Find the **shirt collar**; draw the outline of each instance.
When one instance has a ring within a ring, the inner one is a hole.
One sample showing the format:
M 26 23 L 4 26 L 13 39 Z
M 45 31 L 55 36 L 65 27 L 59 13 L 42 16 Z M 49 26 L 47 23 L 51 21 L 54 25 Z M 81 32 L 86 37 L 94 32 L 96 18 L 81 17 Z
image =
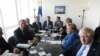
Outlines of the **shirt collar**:
M 92 45 L 93 41 L 92 42 L 84 46 L 89 47 Z

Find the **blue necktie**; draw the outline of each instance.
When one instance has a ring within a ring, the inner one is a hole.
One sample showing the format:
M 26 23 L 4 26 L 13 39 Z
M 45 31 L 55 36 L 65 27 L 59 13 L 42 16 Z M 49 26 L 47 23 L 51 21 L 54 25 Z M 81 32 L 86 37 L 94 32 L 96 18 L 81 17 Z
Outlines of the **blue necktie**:
M 84 50 L 85 50 L 86 46 L 84 44 L 80 49 L 76 55 L 77 56 L 81 56 L 82 55 Z

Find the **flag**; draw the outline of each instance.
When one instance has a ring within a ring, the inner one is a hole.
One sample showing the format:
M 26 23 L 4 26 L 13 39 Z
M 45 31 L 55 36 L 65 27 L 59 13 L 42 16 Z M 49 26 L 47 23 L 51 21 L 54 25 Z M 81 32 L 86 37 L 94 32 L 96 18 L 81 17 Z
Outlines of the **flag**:
M 38 6 L 38 16 L 41 16 L 42 18 L 42 5 L 40 6 Z
M 38 0 L 38 15 L 40 18 L 40 22 L 43 23 L 42 12 L 42 0 Z

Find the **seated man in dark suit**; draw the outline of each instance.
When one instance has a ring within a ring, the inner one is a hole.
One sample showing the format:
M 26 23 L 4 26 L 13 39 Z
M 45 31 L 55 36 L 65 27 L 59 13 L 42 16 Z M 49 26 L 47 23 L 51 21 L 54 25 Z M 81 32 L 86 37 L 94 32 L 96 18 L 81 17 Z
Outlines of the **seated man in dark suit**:
M 66 27 L 68 26 L 66 26 L 68 23 L 72 23 L 72 19 L 68 17 L 69 18 L 67 18 L 65 23 L 66 23 L 64 27 L 63 25 L 62 30 L 62 34 L 61 39 L 63 39 L 67 34 L 67 30 L 66 32 L 67 28 Z
M 55 27 L 56 31 L 60 31 L 58 30 L 63 27 L 63 21 L 61 21 L 61 19 L 58 15 L 57 18 L 54 24 L 54 29 Z
M 64 52 L 64 56 L 100 56 L 100 43 L 94 42 L 93 38 L 94 34 L 93 30 L 89 28 L 83 28 L 79 31 L 80 39 L 81 42 L 77 42 L 72 45 L 72 46 L 65 50 L 67 51 Z
M 34 29 L 34 30 L 36 33 L 40 30 L 42 30 L 41 23 L 39 20 L 40 18 L 41 17 L 37 16 L 35 17 L 35 21 L 32 25 Z
M 18 43 L 27 43 L 29 41 L 27 40 L 32 40 L 34 36 L 34 35 L 33 31 L 29 30 L 29 29 L 24 19 L 21 19 L 19 22 L 19 28 L 17 28 L 14 32 L 14 37 L 16 41 L 16 45 Z
M 10 50 L 8 51 L 12 52 L 14 51 L 14 53 L 17 53 L 21 51 L 17 48 L 14 48 L 8 44 L 2 36 L 3 34 L 1 26 L 0 29 L 0 55 L 3 54 L 6 50 Z
M 25 19 L 27 26 L 28 24 L 29 29 L 32 30 L 33 30 L 33 27 L 30 23 L 30 19 L 28 18 Z
M 53 22 L 49 19 L 51 19 L 50 16 L 47 16 L 47 20 L 45 22 L 44 20 L 43 26 L 43 30 L 52 29 L 53 29 Z

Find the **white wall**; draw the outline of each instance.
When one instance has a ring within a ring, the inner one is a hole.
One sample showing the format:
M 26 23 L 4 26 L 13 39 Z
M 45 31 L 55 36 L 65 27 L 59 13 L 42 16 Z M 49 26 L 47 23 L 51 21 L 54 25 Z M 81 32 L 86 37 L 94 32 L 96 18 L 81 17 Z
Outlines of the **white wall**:
M 86 15 L 85 22 L 84 26 L 87 27 L 87 26 L 92 28 L 93 29 L 94 29 L 99 25 L 100 21 L 100 0 L 89 0 L 88 9 L 86 13 L 88 13 Z
M 86 0 L 44 0 L 42 1 L 43 11 L 43 16 L 45 19 L 47 15 L 48 17 L 48 15 L 51 16 L 52 19 L 50 19 L 54 22 L 56 20 L 56 16 L 61 16 L 63 22 L 64 21 L 65 23 L 65 19 L 68 17 L 71 17 L 72 18 L 74 23 L 77 24 L 77 25 L 80 30 L 81 26 L 81 16 L 80 18 L 77 16 L 82 15 L 82 12 L 85 7 L 87 7 L 88 3 L 88 1 Z M 54 14 L 54 6 L 59 6 L 60 5 L 65 5 L 67 7 L 66 10 L 66 14 L 59 14 L 61 15 L 57 14 Z

